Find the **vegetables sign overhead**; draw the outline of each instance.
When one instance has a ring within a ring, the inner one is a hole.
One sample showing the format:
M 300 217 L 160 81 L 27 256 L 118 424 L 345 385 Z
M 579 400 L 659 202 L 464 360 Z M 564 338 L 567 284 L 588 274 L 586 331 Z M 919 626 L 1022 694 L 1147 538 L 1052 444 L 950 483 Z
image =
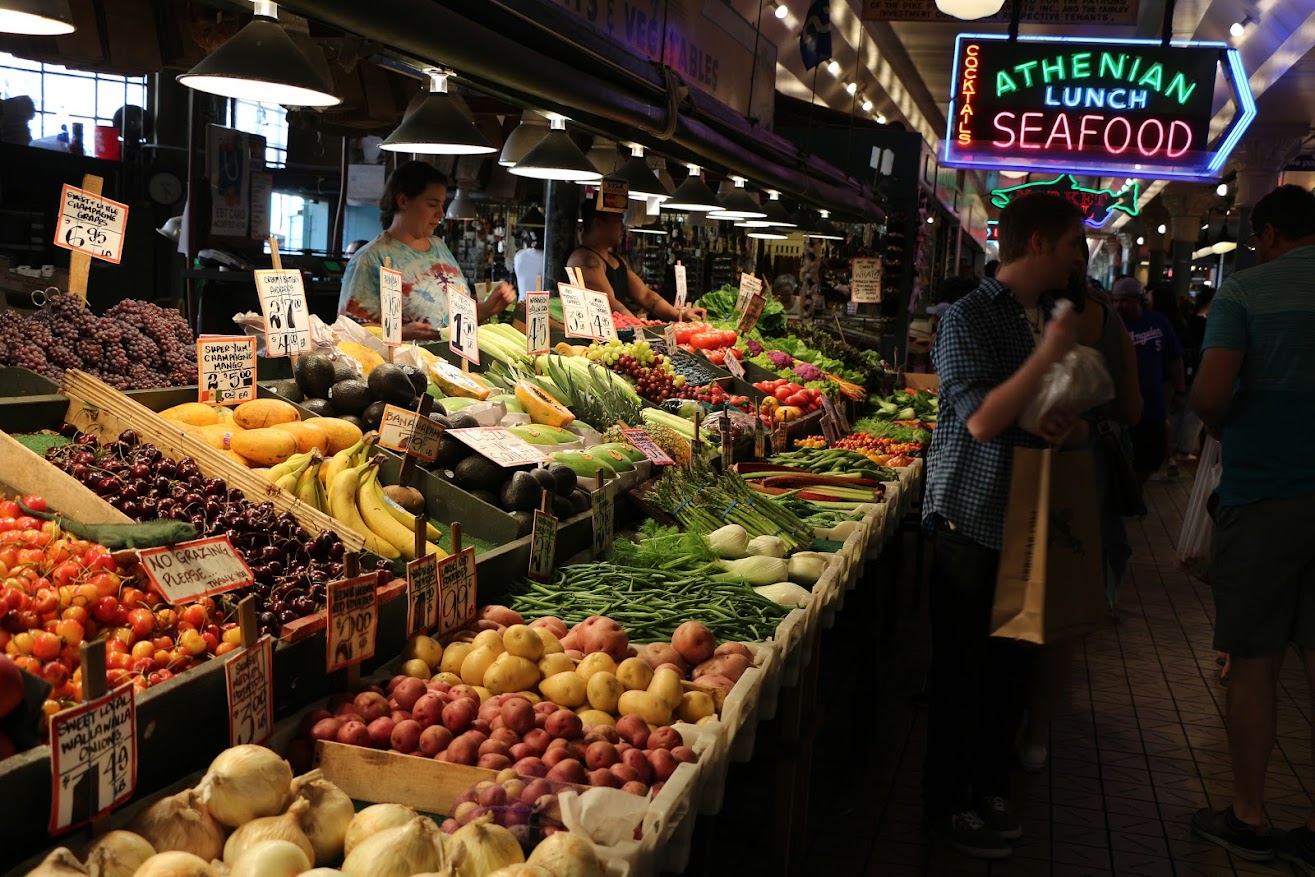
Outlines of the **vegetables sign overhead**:
M 1231 151 L 1256 115 L 1255 103 L 1237 51 L 1222 43 L 1176 43 L 1166 47 L 1157 41 L 1020 37 L 1015 42 L 1000 34 L 960 34 L 956 40 L 955 71 L 942 165 L 957 167 L 1032 169 L 1121 176 L 1195 180 L 1217 178 Z M 1215 142 L 1209 131 L 1215 111 L 1215 83 L 1221 73 L 1238 111 Z

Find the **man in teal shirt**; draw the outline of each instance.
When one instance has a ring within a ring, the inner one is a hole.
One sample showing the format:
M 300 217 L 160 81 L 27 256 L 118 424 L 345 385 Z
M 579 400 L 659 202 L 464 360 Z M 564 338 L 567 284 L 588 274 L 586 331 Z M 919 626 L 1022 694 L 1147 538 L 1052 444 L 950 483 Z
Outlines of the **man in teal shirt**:
M 1232 655 L 1227 724 L 1234 779 L 1232 806 L 1219 811 L 1202 810 L 1192 819 L 1195 832 L 1249 861 L 1267 861 L 1279 855 L 1315 875 L 1315 818 L 1277 838 L 1266 824 L 1264 791 L 1267 763 L 1275 742 L 1277 685 L 1282 658 L 1290 640 L 1300 648 L 1313 695 L 1315 691 L 1315 541 L 1309 532 L 1315 515 L 1315 454 L 1311 453 L 1315 421 L 1315 194 L 1290 184 L 1276 189 L 1256 203 L 1252 217 L 1257 266 L 1227 278 L 1212 303 L 1205 333 L 1202 359 L 1191 393 L 1191 406 L 1222 443 L 1223 471 L 1217 495 L 1210 575 L 1216 610 L 1215 648 Z

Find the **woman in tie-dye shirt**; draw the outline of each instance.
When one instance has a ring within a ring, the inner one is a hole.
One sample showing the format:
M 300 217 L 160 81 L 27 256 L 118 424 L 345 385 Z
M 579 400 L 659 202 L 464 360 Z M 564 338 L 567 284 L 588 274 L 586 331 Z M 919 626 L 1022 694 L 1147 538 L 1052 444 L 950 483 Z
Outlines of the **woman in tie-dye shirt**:
M 444 217 L 447 179 L 440 171 L 421 161 L 410 161 L 398 167 L 388 179 L 380 202 L 382 233 L 352 256 L 343 279 L 338 311 L 364 323 L 380 323 L 379 270 L 390 257 L 392 268 L 402 273 L 403 319 L 402 337 L 406 340 L 437 340 L 440 328 L 447 324 L 449 293 L 472 294 L 449 248 L 433 233 Z M 517 299 L 511 284 L 503 282 L 478 304 L 477 311 L 481 323 Z

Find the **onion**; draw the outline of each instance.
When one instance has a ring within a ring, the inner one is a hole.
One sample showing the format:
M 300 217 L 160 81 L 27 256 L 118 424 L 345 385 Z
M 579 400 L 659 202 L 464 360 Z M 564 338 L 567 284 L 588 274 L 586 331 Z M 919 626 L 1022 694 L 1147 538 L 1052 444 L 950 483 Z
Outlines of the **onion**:
M 134 877 L 215 877 L 215 873 L 208 862 L 190 853 L 179 851 L 165 851 L 151 857 L 138 869 Z
M 416 874 L 435 871 L 444 866 L 446 857 L 443 836 L 437 825 L 428 817 L 413 817 L 406 825 L 383 830 L 371 835 L 356 846 L 343 862 L 342 870 L 346 877 L 411 877 Z
M 316 769 L 293 780 L 290 788 L 295 799 L 309 801 L 309 809 L 301 818 L 301 827 L 314 850 L 314 864 L 322 866 L 343 856 L 347 829 L 356 814 L 351 798 L 339 788 L 324 777 L 321 770 Z
M 308 801 L 300 799 L 293 803 L 285 813 L 279 816 L 261 817 L 246 823 L 235 830 L 224 845 L 223 861 L 232 868 L 249 848 L 266 841 L 277 840 L 289 842 L 302 851 L 309 862 L 315 855 L 312 845 L 301 827 L 301 821 L 309 811 L 310 805 Z
M 323 867 L 317 867 L 303 873 L 302 877 L 344 877 L 343 873 L 338 869 Z
M 535 847 L 528 859 L 529 863 L 541 866 L 557 877 L 596 877 L 603 873 L 604 867 L 600 862 L 592 843 L 579 835 L 566 831 L 558 831 L 546 838 Z
M 224 846 L 224 831 L 206 807 L 200 804 L 197 792 L 189 789 L 157 801 L 138 815 L 129 826 L 129 830 L 141 836 L 159 853 L 174 851 L 190 853 L 207 862 L 220 857 Z
M 51 851 L 38 866 L 28 873 L 25 877 L 84 877 L 88 873 L 76 857 L 68 848 L 58 847 Z
M 507 866 L 525 862 L 523 851 L 515 836 L 507 829 L 491 823 L 491 817 L 485 816 L 468 823 L 457 830 L 448 839 L 449 851 L 458 877 L 482 877 Z
M 108 833 L 102 837 L 91 847 L 86 856 L 86 867 L 92 877 L 131 877 L 144 862 L 156 854 L 156 850 L 146 839 L 132 832 L 117 830 Z
M 288 798 L 293 773 L 287 762 L 272 751 L 260 745 L 245 744 L 223 751 L 212 763 L 197 788 L 201 800 L 221 824 L 235 828 L 255 819 L 281 813 Z
M 347 828 L 344 841 L 344 854 L 350 854 L 355 846 L 374 834 L 387 829 L 404 826 L 417 816 L 416 812 L 410 808 L 397 804 L 385 803 L 370 806 L 362 810 L 353 817 Z
M 310 868 L 310 859 L 300 847 L 286 840 L 271 839 L 258 842 L 246 848 L 231 866 L 231 877 L 294 877 Z
M 486 876 L 488 877 L 558 877 L 555 873 L 542 866 L 523 863 L 506 866 Z

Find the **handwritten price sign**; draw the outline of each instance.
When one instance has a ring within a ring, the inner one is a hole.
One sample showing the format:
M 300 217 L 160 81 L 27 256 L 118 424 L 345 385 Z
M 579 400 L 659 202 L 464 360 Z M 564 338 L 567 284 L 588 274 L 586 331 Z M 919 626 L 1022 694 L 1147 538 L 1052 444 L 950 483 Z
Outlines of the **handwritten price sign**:
M 674 269 L 675 282 L 676 286 L 675 299 L 675 306 L 678 310 L 686 306 L 688 291 L 686 267 L 682 264 L 678 262 Z
M 402 302 L 402 272 L 381 265 L 380 270 L 380 307 L 383 342 L 390 346 L 399 346 L 402 342 L 403 307 Z
M 453 436 L 493 462 L 504 467 L 508 467 L 543 462 L 548 458 L 538 446 L 530 444 L 502 427 L 471 427 L 447 430 L 447 434 Z
M 230 745 L 259 744 L 265 741 L 272 731 L 273 721 L 272 688 L 272 637 L 265 635 L 259 639 L 253 647 L 232 652 L 225 664 L 225 670 L 230 717 Z
M 541 510 L 535 510 L 528 577 L 536 581 L 545 582 L 551 579 L 555 558 L 558 521 L 554 516 Z
M 752 298 L 761 293 L 762 283 L 757 277 L 747 273 L 740 274 L 739 290 L 735 310 L 742 313 L 746 311 Z
M 590 328 L 595 333 L 592 337 L 602 340 L 617 339 L 617 334 L 613 314 L 608 298 L 604 293 L 590 290 L 586 295 L 586 303 Z
M 452 352 L 476 365 L 480 365 L 480 354 L 478 344 L 478 319 L 477 306 L 474 298 L 453 291 L 448 296 L 448 311 L 449 347 Z
M 546 292 L 527 292 L 526 297 L 526 322 L 527 354 L 535 355 L 550 352 L 550 313 L 549 306 L 550 294 Z
M 149 579 L 171 605 L 178 605 L 245 586 L 253 583 L 253 575 L 250 569 L 225 535 L 166 546 L 140 550 L 139 557 Z
M 254 272 L 262 310 L 266 325 L 266 356 L 270 358 L 298 355 L 313 351 L 309 317 L 301 271 L 258 270 Z
M 629 442 L 652 462 L 657 465 L 673 465 L 674 461 L 652 438 L 644 429 L 631 428 L 633 429 L 623 429 L 622 433 Z
M 212 405 L 233 405 L 253 400 L 255 396 L 256 364 L 256 338 L 249 336 L 201 336 L 197 342 L 198 382 L 198 401 Z
M 441 637 L 470 623 L 475 617 L 478 584 L 474 548 L 467 549 L 443 559 L 438 563 L 439 614 L 437 635 Z
M 877 258 L 853 258 L 852 263 L 850 291 L 851 290 L 851 303 L 861 304 L 880 303 L 882 299 L 882 261 Z
M 592 492 L 593 549 L 596 556 L 601 556 L 609 550 L 614 540 L 615 529 L 614 506 L 614 483 L 605 483 L 601 489 Z
M 444 431 L 442 425 L 413 411 L 387 404 L 379 431 L 378 443 L 383 447 L 412 455 L 426 462 L 433 462 L 436 458 Z
M 407 568 L 408 620 L 406 633 L 410 636 L 433 629 L 438 620 L 438 572 L 439 558 L 437 554 L 431 554 L 408 562 Z
M 51 834 L 65 832 L 91 821 L 130 798 L 135 790 L 137 767 L 135 740 L 135 704 L 132 685 L 125 685 L 99 698 L 56 714 L 50 720 L 52 784 Z
M 354 578 L 329 583 L 327 593 L 328 625 L 326 639 L 326 672 L 333 672 L 373 657 L 377 638 L 378 616 L 376 585 L 379 577 L 372 573 Z
M 59 220 L 56 227 L 54 244 L 62 248 L 83 253 L 104 261 L 119 264 L 121 260 L 124 236 L 129 209 L 127 205 L 95 195 L 82 189 L 65 184 L 62 190 Z
M 765 298 L 760 291 L 751 295 L 743 309 L 737 328 L 741 336 L 753 331 L 762 313 L 765 302 Z M 762 283 L 758 283 L 759 289 Z
M 588 289 L 561 284 L 559 290 L 563 311 L 565 334 L 571 337 L 582 337 L 597 340 L 602 340 L 601 336 L 593 332 L 590 325 L 590 311 L 587 302 Z

